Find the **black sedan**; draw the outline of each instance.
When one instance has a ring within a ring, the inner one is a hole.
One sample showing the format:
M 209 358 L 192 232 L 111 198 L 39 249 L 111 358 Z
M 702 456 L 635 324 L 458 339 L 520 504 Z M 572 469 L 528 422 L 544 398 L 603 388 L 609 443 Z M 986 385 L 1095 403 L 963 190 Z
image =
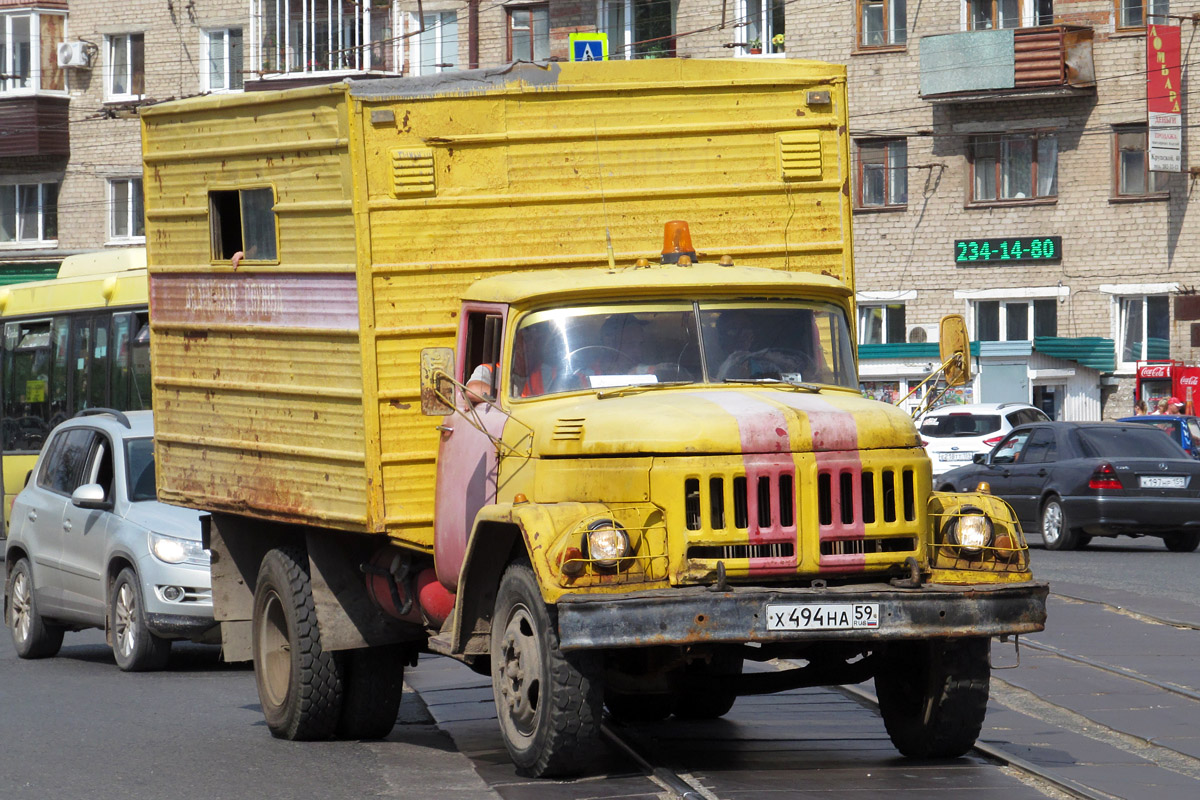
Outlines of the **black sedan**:
M 1200 465 L 1163 431 L 1143 424 L 1050 422 L 1016 427 L 987 454 L 976 456 L 973 464 L 946 472 L 936 480 L 941 491 L 971 491 L 982 482 L 1012 506 L 1024 528 L 1029 531 L 1040 529 L 1047 550 L 1069 550 L 1086 545 L 1093 536 L 1160 536 L 1170 551 L 1191 552 L 1200 544 Z

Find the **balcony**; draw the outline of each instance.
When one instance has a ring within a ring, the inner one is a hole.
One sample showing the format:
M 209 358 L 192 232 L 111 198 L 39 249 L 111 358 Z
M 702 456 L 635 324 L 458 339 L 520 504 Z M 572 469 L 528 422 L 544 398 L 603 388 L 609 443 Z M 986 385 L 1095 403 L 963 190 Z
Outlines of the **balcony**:
M 68 117 L 69 98 L 65 96 L 54 96 L 35 94 L 22 95 L 0 95 L 0 157 L 69 156 Z
M 922 37 L 920 41 L 920 90 L 922 98 L 938 103 L 962 103 L 1089 94 L 1095 93 L 1095 75 L 1092 52 L 1093 29 L 1081 26 L 1056 25 L 1027 28 L 977 31 Z

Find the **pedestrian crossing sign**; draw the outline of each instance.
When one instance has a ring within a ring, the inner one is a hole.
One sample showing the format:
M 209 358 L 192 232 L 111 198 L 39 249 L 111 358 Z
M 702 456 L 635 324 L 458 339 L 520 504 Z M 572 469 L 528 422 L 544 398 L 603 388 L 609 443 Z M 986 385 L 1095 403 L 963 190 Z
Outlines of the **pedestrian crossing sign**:
M 583 61 L 597 61 L 608 60 L 609 55 L 608 46 L 608 38 L 606 33 L 569 33 L 570 61 L 574 62 Z

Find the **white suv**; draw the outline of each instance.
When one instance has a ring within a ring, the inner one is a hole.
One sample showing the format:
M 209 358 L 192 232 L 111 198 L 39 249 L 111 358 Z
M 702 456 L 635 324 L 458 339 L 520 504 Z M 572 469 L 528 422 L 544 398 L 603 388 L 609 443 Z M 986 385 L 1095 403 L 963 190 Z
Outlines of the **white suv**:
M 919 419 L 918 426 L 923 445 L 932 462 L 932 473 L 935 478 L 948 470 L 971 463 L 976 453 L 987 453 L 1013 428 L 1021 424 L 1050 421 L 1048 416 L 1038 408 L 1025 403 L 982 403 L 944 406 L 930 411 Z

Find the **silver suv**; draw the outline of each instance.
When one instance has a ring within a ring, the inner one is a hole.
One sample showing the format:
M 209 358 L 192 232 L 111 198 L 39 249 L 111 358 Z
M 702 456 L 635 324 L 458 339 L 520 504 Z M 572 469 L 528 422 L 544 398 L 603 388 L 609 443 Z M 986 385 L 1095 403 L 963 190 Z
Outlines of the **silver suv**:
M 948 470 L 971 463 L 975 454 L 988 452 L 1013 428 L 1021 424 L 1050 421 L 1048 416 L 1038 408 L 1025 403 L 981 403 L 943 406 L 929 412 L 920 418 L 918 426 L 923 445 L 932 463 L 932 473 L 935 478 Z
M 65 632 L 91 628 L 105 629 L 119 668 L 130 672 L 164 667 L 173 638 L 216 643 L 220 629 L 214 624 L 208 551 L 202 548 L 201 512 L 160 504 L 156 499 L 152 413 L 147 411 L 125 413 L 93 408 L 57 426 L 50 434 L 24 489 L 15 498 L 6 550 L 5 618 L 20 658 L 52 657 L 60 650 Z

